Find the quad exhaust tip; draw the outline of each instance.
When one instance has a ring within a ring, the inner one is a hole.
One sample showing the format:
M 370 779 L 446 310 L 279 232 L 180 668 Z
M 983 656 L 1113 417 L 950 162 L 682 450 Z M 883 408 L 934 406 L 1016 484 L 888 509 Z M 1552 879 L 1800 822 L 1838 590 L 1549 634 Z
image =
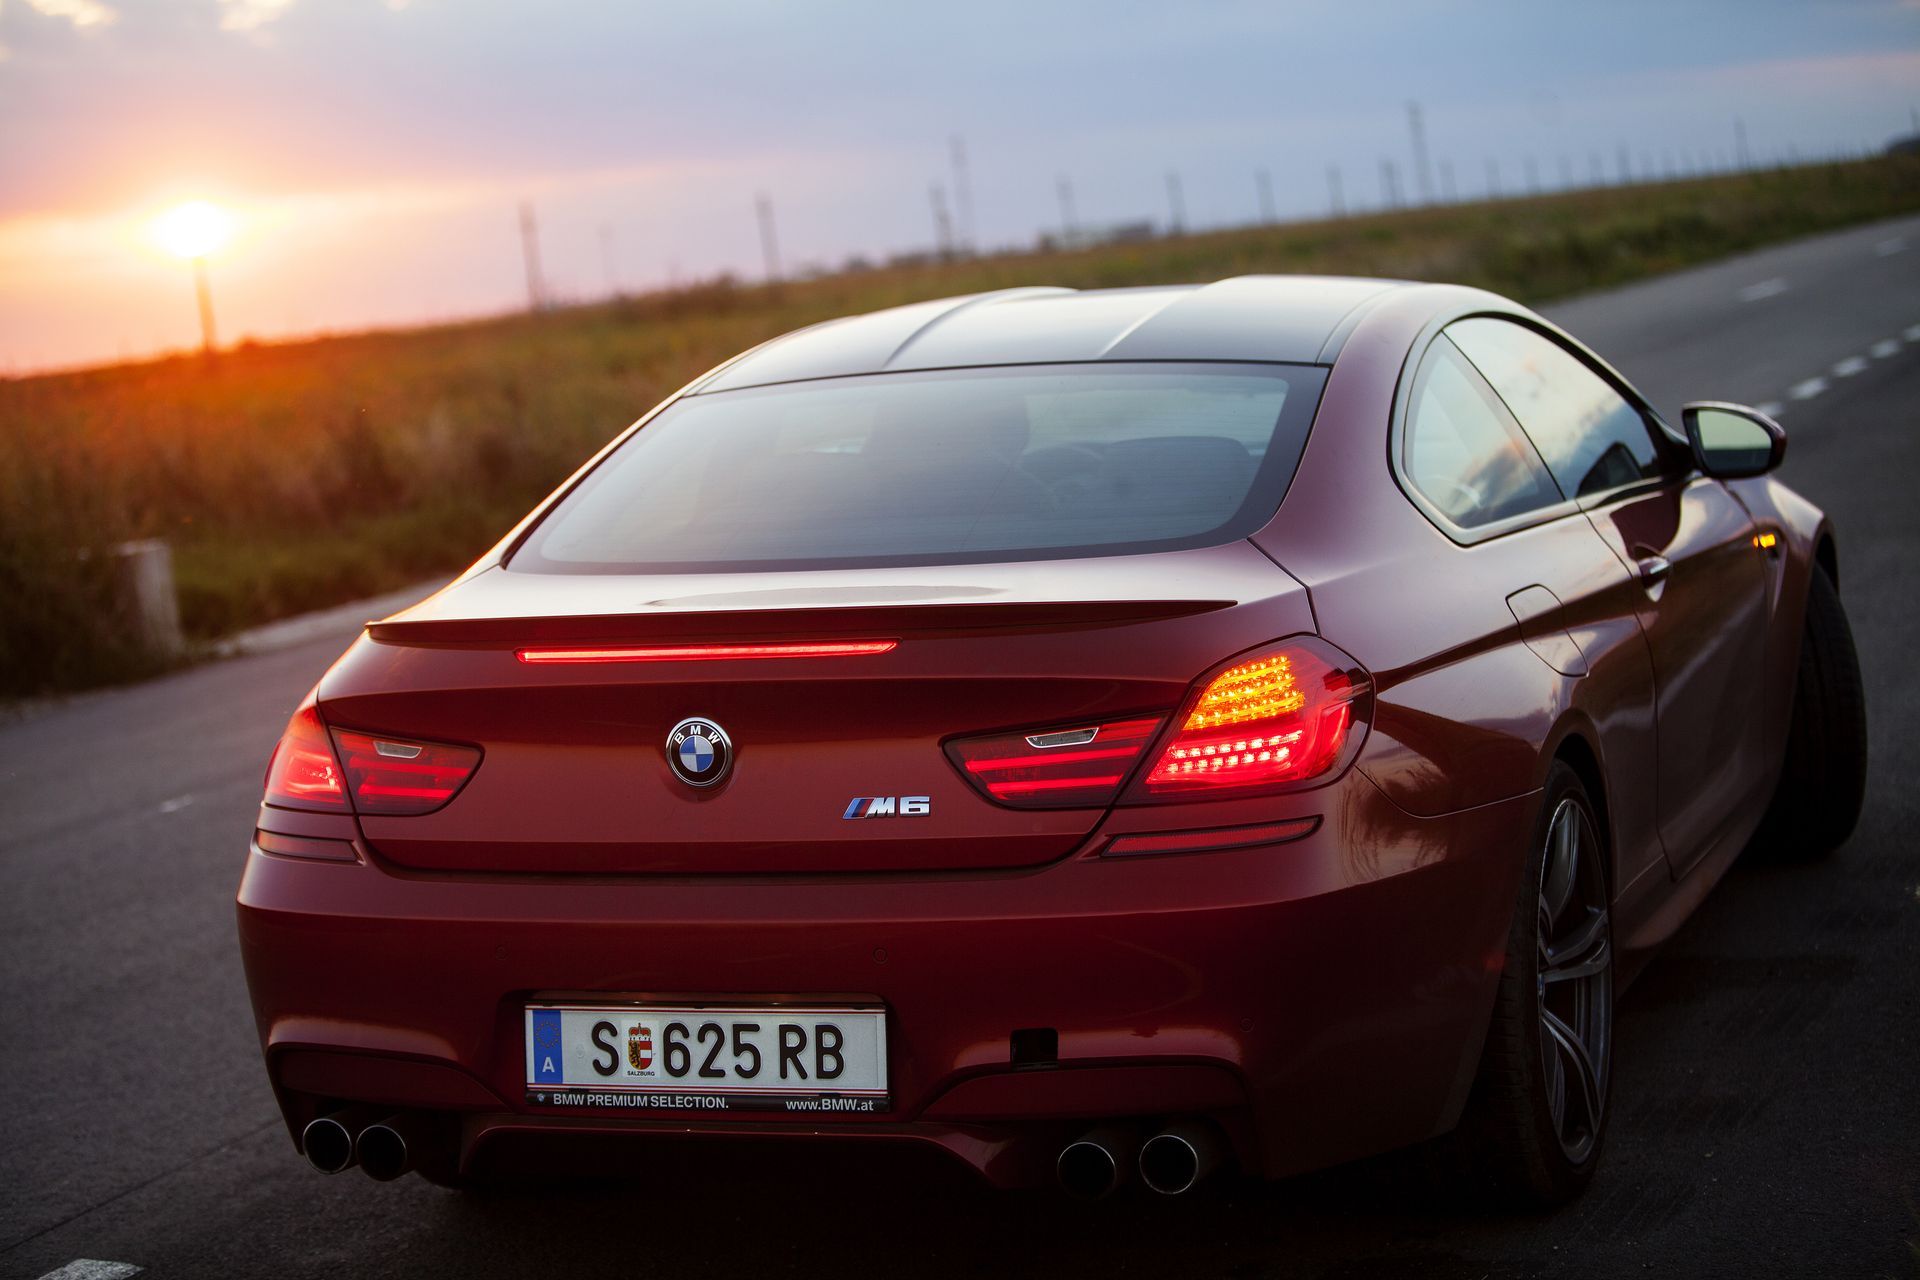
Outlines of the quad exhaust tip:
M 1147 1140 L 1139 1150 L 1138 1164 L 1142 1182 L 1156 1193 L 1172 1196 L 1186 1193 L 1217 1167 L 1224 1152 L 1224 1144 L 1217 1129 L 1206 1122 L 1190 1121 L 1170 1126 Z
M 354 1135 L 341 1114 L 318 1117 L 306 1125 L 302 1132 L 302 1149 L 313 1168 L 325 1174 L 336 1174 L 353 1167 L 356 1160 L 356 1145 Z
M 403 1117 L 396 1115 L 364 1127 L 354 1140 L 354 1155 L 364 1172 L 375 1181 L 385 1182 L 397 1179 L 413 1168 L 413 1152 L 406 1136 L 410 1127 Z
M 1124 1182 L 1131 1167 L 1135 1140 L 1132 1134 L 1115 1127 L 1101 1127 L 1063 1146 L 1056 1161 L 1056 1172 L 1059 1183 L 1068 1193 L 1082 1199 L 1097 1200 L 1110 1194 Z

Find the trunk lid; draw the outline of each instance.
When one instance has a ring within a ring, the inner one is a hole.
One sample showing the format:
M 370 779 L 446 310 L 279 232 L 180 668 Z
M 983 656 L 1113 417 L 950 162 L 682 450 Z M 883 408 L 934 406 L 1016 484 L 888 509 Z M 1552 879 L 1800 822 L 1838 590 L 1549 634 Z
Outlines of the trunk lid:
M 941 744 L 956 736 L 1170 712 L 1203 669 L 1254 644 L 1313 629 L 1305 590 L 1247 542 L 1197 550 L 1076 560 L 847 571 L 660 575 L 526 574 L 493 567 L 463 579 L 417 607 L 372 626 L 320 685 L 321 714 L 335 727 L 475 745 L 485 754 L 467 787 L 438 813 L 359 820 L 371 848 L 392 863 L 424 870 L 558 874 L 757 875 L 1010 869 L 1044 864 L 1073 852 L 1105 809 L 1013 810 L 988 802 L 950 765 Z M 516 656 L 524 646 L 809 641 L 895 639 L 891 652 L 858 656 L 532 665 Z M 732 772 L 714 787 L 694 788 L 674 775 L 665 756 L 669 730 L 691 716 L 720 725 L 734 744 Z M 895 798 L 894 813 L 848 819 L 854 799 Z M 926 797 L 925 812 L 902 813 L 901 797 Z

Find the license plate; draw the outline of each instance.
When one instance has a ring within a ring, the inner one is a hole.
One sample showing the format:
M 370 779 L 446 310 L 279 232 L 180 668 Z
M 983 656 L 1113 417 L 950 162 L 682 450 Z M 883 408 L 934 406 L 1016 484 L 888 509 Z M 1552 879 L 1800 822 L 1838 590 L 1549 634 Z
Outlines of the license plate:
M 887 1110 L 885 1013 L 877 1008 L 798 1006 L 666 1006 L 548 1004 L 528 1006 L 525 1011 L 527 1101 L 529 1105 L 609 1108 L 665 1112 L 757 1110 L 872 1113 Z

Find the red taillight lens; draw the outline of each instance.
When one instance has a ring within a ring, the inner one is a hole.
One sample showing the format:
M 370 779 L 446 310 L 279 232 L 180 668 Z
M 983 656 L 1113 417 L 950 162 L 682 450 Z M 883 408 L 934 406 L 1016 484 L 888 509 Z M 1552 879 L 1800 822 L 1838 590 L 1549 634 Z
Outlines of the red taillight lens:
M 373 815 L 413 815 L 431 812 L 451 800 L 476 769 L 482 755 L 477 748 L 380 736 L 339 729 L 330 732 L 311 702 L 295 712 L 268 766 L 265 803 L 282 808 Z
M 337 812 L 349 812 L 343 778 L 318 711 L 310 702 L 295 711 L 269 763 L 265 786 L 265 803 L 278 807 Z
M 1055 808 L 1109 805 L 1164 721 L 1155 716 L 1035 732 L 1018 732 L 956 740 L 946 746 L 951 759 L 973 785 L 998 803 L 1020 808 Z
M 332 737 L 338 747 L 355 810 L 364 815 L 419 815 L 438 809 L 452 799 L 471 777 L 481 758 L 481 751 L 472 747 L 379 736 L 336 728 Z
M 1249 788 L 1282 789 L 1316 780 L 1344 764 L 1360 741 L 1354 725 L 1369 711 L 1370 680 L 1343 654 L 1315 638 L 1301 638 L 1233 663 L 1207 680 L 1182 711 L 1176 731 L 1136 790 L 1137 797 L 1148 799 Z

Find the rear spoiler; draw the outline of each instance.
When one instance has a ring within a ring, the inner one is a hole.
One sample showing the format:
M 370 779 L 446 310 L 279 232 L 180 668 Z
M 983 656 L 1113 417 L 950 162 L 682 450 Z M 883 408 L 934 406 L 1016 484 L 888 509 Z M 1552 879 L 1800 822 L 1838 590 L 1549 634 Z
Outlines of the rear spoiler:
M 367 634 L 378 643 L 413 647 L 495 647 L 555 643 L 640 643 L 663 640 L 725 640 L 775 637 L 785 639 L 982 633 L 1098 628 L 1195 615 L 1232 607 L 1236 600 L 1148 600 L 1029 602 L 984 602 L 693 611 L 679 610 L 621 614 L 512 617 L 394 619 L 368 624 Z

